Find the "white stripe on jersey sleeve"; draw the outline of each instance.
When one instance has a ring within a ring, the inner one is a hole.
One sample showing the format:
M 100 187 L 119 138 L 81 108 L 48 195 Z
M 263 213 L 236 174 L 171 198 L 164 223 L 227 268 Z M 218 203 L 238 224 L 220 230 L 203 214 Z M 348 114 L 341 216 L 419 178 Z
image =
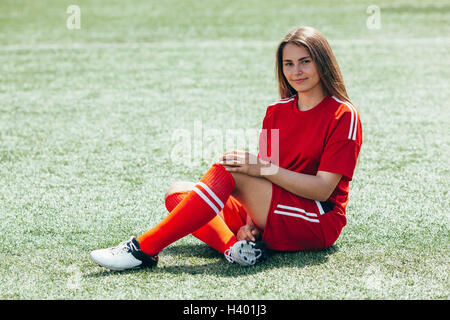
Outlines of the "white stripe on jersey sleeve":
M 351 112 L 351 121 L 349 129 L 348 139 L 356 140 L 356 134 L 358 121 L 358 116 L 356 108 L 349 103 L 340 100 L 334 96 L 331 97 L 338 102 L 347 106 Z

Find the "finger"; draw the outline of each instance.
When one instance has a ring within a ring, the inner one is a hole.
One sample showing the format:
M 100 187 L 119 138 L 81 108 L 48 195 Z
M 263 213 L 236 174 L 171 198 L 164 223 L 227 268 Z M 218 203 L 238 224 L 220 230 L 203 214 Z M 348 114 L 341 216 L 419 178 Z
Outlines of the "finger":
M 233 158 L 226 158 L 221 161 L 225 164 L 228 164 L 233 165 L 231 164 L 236 164 L 240 163 L 239 161 Z
M 252 235 L 250 235 L 249 237 L 249 241 L 250 240 L 254 242 L 256 241 L 255 237 Z
M 247 230 L 246 229 L 247 233 L 246 231 L 246 237 L 249 239 L 247 240 L 255 241 L 255 238 L 251 231 Z
M 223 155 L 219 160 L 223 162 L 224 161 L 234 160 L 234 156 L 232 155 Z
M 242 171 L 241 167 L 237 166 L 224 166 L 225 170 L 229 172 L 238 172 L 236 173 L 242 172 Z
M 235 151 L 230 151 L 226 152 L 223 156 L 234 156 L 238 155 L 242 156 L 245 155 L 245 152 L 237 150 L 233 150 Z
M 234 163 L 233 164 L 227 163 L 219 163 L 225 167 L 238 168 L 242 166 L 242 164 Z
M 222 164 L 233 165 L 241 164 L 245 164 L 245 158 L 233 156 L 228 156 L 218 161 Z
M 233 155 L 233 153 L 231 152 L 227 152 L 223 154 L 220 158 L 220 160 L 224 160 L 225 159 L 231 155 Z
M 222 159 L 244 159 L 246 158 L 245 155 L 239 154 L 226 154 L 228 155 L 224 155 L 223 154 Z
M 223 165 L 223 166 L 236 167 L 242 166 L 244 164 L 235 161 L 231 162 L 232 161 L 219 161 L 216 163 Z

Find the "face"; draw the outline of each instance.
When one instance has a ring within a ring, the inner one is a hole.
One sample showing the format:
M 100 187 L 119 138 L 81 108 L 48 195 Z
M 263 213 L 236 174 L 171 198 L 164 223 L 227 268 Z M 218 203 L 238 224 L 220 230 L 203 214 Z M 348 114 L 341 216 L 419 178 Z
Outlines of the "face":
M 315 63 L 312 59 L 308 51 L 305 47 L 296 45 L 291 43 L 289 43 L 284 46 L 282 54 L 283 73 L 289 83 L 296 91 L 300 93 L 309 91 L 321 85 L 320 82 L 320 77 Z

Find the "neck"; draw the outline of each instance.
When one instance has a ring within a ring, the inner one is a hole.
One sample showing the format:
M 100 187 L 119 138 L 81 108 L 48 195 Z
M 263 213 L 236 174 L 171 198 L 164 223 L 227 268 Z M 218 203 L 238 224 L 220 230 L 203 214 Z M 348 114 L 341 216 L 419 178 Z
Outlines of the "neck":
M 321 85 L 318 85 L 313 88 L 307 91 L 302 92 L 298 92 L 298 98 L 297 105 L 298 109 L 302 111 L 306 111 L 313 108 L 321 102 L 326 96 L 326 94 Z

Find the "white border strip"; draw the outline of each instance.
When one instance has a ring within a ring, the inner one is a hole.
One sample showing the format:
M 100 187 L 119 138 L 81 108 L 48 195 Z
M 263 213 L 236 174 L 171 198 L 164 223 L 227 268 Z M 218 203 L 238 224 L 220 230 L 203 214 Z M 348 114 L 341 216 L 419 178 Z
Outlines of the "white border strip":
M 196 192 L 211 208 L 217 213 L 215 214 L 219 214 L 220 210 L 211 202 L 201 190 L 194 186 L 194 188 L 192 190 Z
M 325 213 L 321 204 L 319 201 L 315 200 L 315 202 L 319 210 L 320 215 L 323 215 Z
M 356 134 L 358 121 L 358 114 L 356 108 L 349 103 L 340 100 L 334 96 L 332 96 L 336 101 L 345 105 L 350 109 L 351 113 L 351 121 L 349 131 L 348 139 L 356 140 Z
M 313 213 L 306 212 L 305 210 L 299 208 L 287 206 L 285 205 L 278 204 L 277 207 L 277 208 L 286 209 L 294 211 L 296 211 L 304 213 L 309 216 L 316 217 L 317 217 L 317 214 Z
M 299 214 L 296 214 L 283 211 L 275 210 L 274 213 L 282 215 L 285 215 L 300 218 L 304 219 L 308 221 L 316 223 L 320 223 L 321 222 L 317 219 L 312 219 Z
M 282 104 L 290 102 L 294 100 L 296 98 L 294 97 L 292 98 L 285 98 L 289 100 L 280 100 L 269 105 L 268 107 L 273 106 L 277 104 Z
M 206 184 L 200 181 L 199 183 L 198 181 L 198 185 L 202 186 L 209 194 L 219 205 L 223 210 L 224 204 L 216 195 Z

